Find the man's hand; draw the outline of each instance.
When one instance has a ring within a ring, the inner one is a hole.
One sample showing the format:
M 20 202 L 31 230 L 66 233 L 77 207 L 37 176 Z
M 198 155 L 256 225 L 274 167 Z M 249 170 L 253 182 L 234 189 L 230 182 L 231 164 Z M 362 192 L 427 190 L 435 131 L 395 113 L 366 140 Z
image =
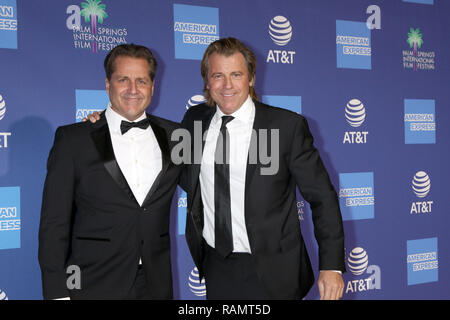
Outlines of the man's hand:
M 96 111 L 92 113 L 87 116 L 87 118 L 83 118 L 82 121 L 85 122 L 88 120 L 92 123 L 94 123 L 98 120 L 100 119 L 100 113 Z
M 318 287 L 320 295 L 320 300 L 337 300 L 342 298 L 344 287 L 344 282 L 341 274 L 337 272 L 333 271 L 320 271 L 318 282 Z

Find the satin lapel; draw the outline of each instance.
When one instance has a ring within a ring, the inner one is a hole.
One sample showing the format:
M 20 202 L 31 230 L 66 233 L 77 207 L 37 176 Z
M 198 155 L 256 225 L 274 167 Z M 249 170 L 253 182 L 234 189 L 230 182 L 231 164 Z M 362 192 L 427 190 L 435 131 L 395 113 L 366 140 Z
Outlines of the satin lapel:
M 168 142 L 168 138 L 165 130 L 161 127 L 156 124 L 153 120 L 150 115 L 146 114 L 150 119 L 150 123 L 151 127 L 159 145 L 161 151 L 162 157 L 162 169 L 156 178 L 145 199 L 142 206 L 145 206 L 157 188 L 162 178 L 166 172 L 169 166 L 170 162 L 170 150 Z
M 259 157 L 259 150 L 258 141 L 257 137 L 259 129 L 267 129 L 267 123 L 263 108 L 257 101 L 254 101 L 255 105 L 255 116 L 253 126 L 253 132 L 257 134 L 252 134 L 250 143 L 249 152 L 253 152 L 253 158 L 249 154 L 247 161 L 246 175 L 245 184 L 245 192 L 246 198 L 249 193 L 249 190 L 252 186 L 251 182 L 256 169 L 260 168 Z M 252 158 L 256 160 L 256 163 L 249 163 Z
M 105 117 L 103 112 L 100 119 L 93 125 L 95 129 L 91 132 L 91 136 L 93 140 L 102 161 L 106 169 L 111 176 L 117 184 L 129 197 L 132 200 L 138 204 L 117 162 L 115 157 L 108 125 Z

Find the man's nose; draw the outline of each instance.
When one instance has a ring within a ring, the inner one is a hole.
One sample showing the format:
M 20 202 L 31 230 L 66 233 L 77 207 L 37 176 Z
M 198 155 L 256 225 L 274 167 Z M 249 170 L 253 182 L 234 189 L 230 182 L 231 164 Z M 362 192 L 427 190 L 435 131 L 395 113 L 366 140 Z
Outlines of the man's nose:
M 129 84 L 128 91 L 129 89 L 130 93 L 136 93 L 137 91 L 137 89 L 138 85 L 136 81 L 130 81 Z
M 233 85 L 231 77 L 225 77 L 224 83 L 224 87 L 228 89 L 232 88 L 233 86 Z

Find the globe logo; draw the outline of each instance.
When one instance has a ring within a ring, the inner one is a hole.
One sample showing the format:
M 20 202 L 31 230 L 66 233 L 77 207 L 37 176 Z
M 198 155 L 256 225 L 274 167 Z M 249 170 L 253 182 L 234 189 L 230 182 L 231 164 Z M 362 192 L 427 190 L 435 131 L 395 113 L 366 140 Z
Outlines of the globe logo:
M 359 127 L 365 120 L 366 115 L 364 106 L 359 99 L 351 99 L 347 104 L 345 110 L 345 116 L 348 123 L 353 127 Z
M 348 258 L 348 266 L 350 271 L 355 275 L 359 275 L 363 274 L 366 270 L 368 266 L 368 256 L 366 252 L 363 248 L 359 247 L 355 247 L 351 252 Z
M 4 300 L 8 300 L 8 298 L 5 292 L 0 289 L 0 301 Z
M 269 34 L 271 38 L 276 44 L 280 46 L 284 46 L 291 40 L 292 34 L 292 27 L 289 21 L 283 16 L 276 16 L 270 21 L 269 28 Z
M 206 294 L 206 289 L 205 280 L 200 281 L 199 276 L 198 269 L 195 267 L 191 272 L 189 276 L 189 287 L 191 292 L 200 297 L 201 296 L 205 296 Z
M 196 95 L 192 97 L 191 97 L 185 107 L 188 109 L 193 106 L 201 104 L 206 102 L 206 100 L 203 95 Z
M 6 103 L 2 96 L 0 94 L 0 119 L 1 121 L 4 117 L 6 112 Z
M 412 188 L 417 197 L 422 198 L 426 197 L 428 194 L 430 190 L 431 186 L 431 181 L 428 175 L 424 171 L 420 171 L 415 174 L 415 175 L 412 181 Z

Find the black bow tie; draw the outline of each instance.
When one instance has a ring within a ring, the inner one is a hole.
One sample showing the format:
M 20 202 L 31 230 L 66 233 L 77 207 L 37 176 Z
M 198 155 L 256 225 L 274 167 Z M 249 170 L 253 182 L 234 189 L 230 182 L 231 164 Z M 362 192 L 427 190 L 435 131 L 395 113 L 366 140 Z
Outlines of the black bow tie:
M 149 118 L 147 118 L 137 122 L 130 122 L 122 120 L 121 124 L 120 126 L 122 135 L 126 133 L 129 130 L 134 127 L 145 129 L 150 125 Z

